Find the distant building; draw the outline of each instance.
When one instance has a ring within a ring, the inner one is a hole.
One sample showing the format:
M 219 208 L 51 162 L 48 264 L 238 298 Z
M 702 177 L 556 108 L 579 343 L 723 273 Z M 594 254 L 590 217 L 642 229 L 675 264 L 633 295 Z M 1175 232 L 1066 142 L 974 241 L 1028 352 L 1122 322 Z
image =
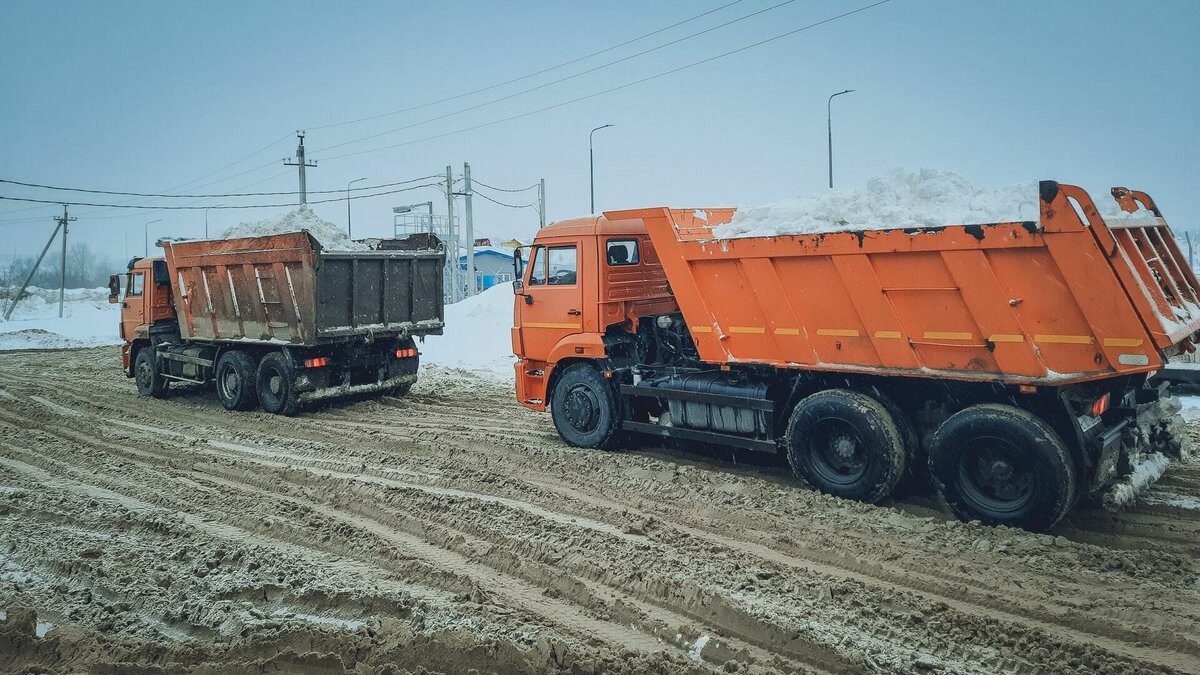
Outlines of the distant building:
M 502 283 L 509 283 L 513 281 L 513 268 L 514 254 L 512 248 L 489 246 L 476 246 L 474 252 L 476 293 Z M 459 269 L 465 272 L 467 267 L 466 254 L 459 255 Z

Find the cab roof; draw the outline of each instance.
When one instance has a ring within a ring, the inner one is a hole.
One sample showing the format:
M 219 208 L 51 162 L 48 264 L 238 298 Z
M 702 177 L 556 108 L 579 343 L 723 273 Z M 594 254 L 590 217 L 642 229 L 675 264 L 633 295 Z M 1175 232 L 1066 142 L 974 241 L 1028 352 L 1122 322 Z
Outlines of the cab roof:
M 535 242 L 543 238 L 565 236 L 571 236 L 617 234 L 627 235 L 632 234 L 646 234 L 645 224 L 640 219 L 611 221 L 602 215 L 591 215 L 585 217 L 565 220 L 552 223 L 540 229 L 535 237 Z

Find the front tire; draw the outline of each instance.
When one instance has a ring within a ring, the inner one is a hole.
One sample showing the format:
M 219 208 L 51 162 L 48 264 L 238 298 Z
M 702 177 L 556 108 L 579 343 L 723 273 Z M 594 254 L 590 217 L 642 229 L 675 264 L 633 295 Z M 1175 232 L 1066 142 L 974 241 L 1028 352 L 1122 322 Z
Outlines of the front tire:
M 295 372 L 285 355 L 279 352 L 273 352 L 263 357 L 259 365 L 257 375 L 257 384 L 259 403 L 264 411 L 287 416 L 294 415 L 298 409 L 298 393 L 295 386 Z
M 169 381 L 161 375 L 157 363 L 156 350 L 151 347 L 144 347 L 139 351 L 134 363 L 134 375 L 139 395 L 160 398 L 165 398 L 169 393 Z
M 255 366 L 253 358 L 245 352 L 235 350 L 224 353 L 218 361 L 215 376 L 215 382 L 217 395 L 224 408 L 231 411 L 248 411 L 256 405 L 255 386 Z
M 1034 531 L 1046 530 L 1058 522 L 1075 501 L 1075 465 L 1065 445 L 1048 424 L 1031 413 L 1010 405 L 983 404 L 967 408 L 951 416 L 934 433 L 929 451 L 929 466 L 933 483 L 949 509 L 962 521 L 977 520 L 989 525 L 1006 525 Z
M 887 408 L 876 399 L 856 391 L 831 389 L 812 394 L 798 403 L 789 418 L 785 440 L 788 460 L 794 475 L 820 491 L 839 497 L 872 503 L 877 502 L 890 494 L 904 474 L 906 449 L 903 437 Z
M 558 379 L 551 396 L 551 413 L 556 428 L 563 439 L 571 446 L 604 449 L 608 449 L 613 445 L 620 420 L 620 414 L 614 390 L 610 383 L 591 365 L 582 363 L 568 366 Z

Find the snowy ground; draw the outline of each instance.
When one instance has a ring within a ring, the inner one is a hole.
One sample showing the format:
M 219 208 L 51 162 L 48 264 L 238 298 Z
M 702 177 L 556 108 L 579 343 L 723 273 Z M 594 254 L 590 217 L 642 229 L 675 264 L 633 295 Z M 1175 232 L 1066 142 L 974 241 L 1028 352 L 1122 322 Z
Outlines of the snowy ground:
M 108 303 L 108 288 L 68 289 L 65 294 L 64 317 L 58 318 L 58 290 L 29 287 L 29 295 L 18 303 L 10 321 L 0 320 L 0 350 L 27 349 L 58 349 L 120 344 L 118 329 L 120 317 L 119 305 Z

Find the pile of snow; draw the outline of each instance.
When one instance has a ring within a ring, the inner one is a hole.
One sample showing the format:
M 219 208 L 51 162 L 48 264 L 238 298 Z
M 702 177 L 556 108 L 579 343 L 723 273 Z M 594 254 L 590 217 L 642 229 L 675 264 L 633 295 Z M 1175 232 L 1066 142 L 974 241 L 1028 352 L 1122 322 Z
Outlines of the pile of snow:
M 257 221 L 247 221 L 226 229 L 220 236 L 225 239 L 262 236 L 306 230 L 316 238 L 325 250 L 336 251 L 358 251 L 369 250 L 366 245 L 354 241 L 338 226 L 319 217 L 306 205 L 277 218 Z
M 442 336 L 429 336 L 420 347 L 422 363 L 474 370 L 499 379 L 512 380 L 516 357 L 512 354 L 511 330 L 513 323 L 514 296 L 511 284 L 500 284 L 445 308 L 445 330 Z
M 108 303 L 108 288 L 70 289 L 65 290 L 64 317 L 58 318 L 58 290 L 29 287 L 26 296 L 17 304 L 10 321 L 0 320 L 0 350 L 29 349 L 60 349 L 119 344 L 120 305 Z M 0 304 L 0 317 L 6 311 L 10 300 L 2 300 Z
M 975 187 L 957 173 L 928 169 L 913 171 L 895 169 L 884 176 L 871 179 L 864 188 L 835 189 L 760 206 L 739 208 L 730 223 L 715 227 L 712 234 L 719 239 L 827 233 L 833 232 L 937 227 L 956 224 L 1038 221 L 1040 217 L 1039 191 L 1036 181 L 997 187 Z M 1121 211 L 1108 192 L 1090 193 L 1105 219 L 1121 219 L 1127 224 L 1151 223 L 1154 213 L 1140 209 L 1132 214 Z

